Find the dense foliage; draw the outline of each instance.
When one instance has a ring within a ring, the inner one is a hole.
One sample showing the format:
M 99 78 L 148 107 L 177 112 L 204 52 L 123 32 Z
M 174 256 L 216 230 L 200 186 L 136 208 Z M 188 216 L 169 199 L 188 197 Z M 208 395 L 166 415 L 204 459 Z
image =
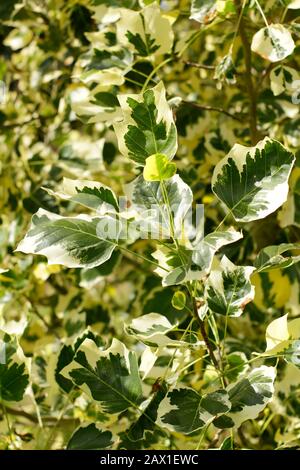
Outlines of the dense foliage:
M 299 272 L 300 250 L 300 141 L 299 0 L 48 0 L 6 0 L 0 4 L 1 155 L 0 172 L 1 215 L 0 252 L 0 449 L 267 449 L 300 448 L 300 359 Z

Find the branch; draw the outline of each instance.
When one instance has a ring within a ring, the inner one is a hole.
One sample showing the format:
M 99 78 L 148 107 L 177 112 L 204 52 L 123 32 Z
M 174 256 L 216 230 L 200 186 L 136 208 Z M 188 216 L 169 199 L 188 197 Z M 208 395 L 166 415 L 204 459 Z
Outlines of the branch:
M 246 33 L 244 20 L 242 15 L 241 8 L 240 0 L 234 0 L 238 14 L 242 16 L 241 17 L 238 31 L 242 42 L 244 53 L 246 71 L 245 72 L 245 79 L 249 100 L 249 122 L 251 142 L 254 146 L 259 139 L 258 135 L 257 126 L 257 114 L 256 93 L 253 85 L 252 76 L 252 56 L 251 47 Z
M 198 103 L 184 100 L 183 99 L 181 103 L 195 107 L 195 108 L 207 111 L 213 111 L 221 113 L 226 115 L 239 122 L 243 122 L 243 120 L 239 117 L 234 114 L 233 114 L 222 108 L 214 106 L 207 105 L 203 105 Z
M 215 66 L 211 65 L 200 64 L 195 62 L 184 60 L 183 62 L 187 65 L 193 67 L 206 70 L 215 70 Z
M 262 71 L 260 78 L 257 83 L 256 86 L 256 93 L 258 93 L 261 86 L 266 78 L 270 73 L 273 67 L 274 67 L 274 63 L 270 63 L 266 69 Z
M 7 413 L 11 415 L 16 416 L 22 417 L 34 423 L 38 424 L 39 422 L 38 418 L 34 415 L 26 412 L 26 411 L 14 409 L 6 406 L 5 408 L 6 408 Z M 52 416 L 42 416 L 42 420 L 44 424 L 48 424 L 52 423 L 55 424 L 58 420 L 59 419 Z M 67 417 L 60 420 L 60 421 L 77 424 L 79 422 L 77 418 L 73 418 L 71 417 L 69 418 Z
M 192 300 L 193 308 L 193 315 L 194 317 L 197 321 L 200 326 L 200 331 L 207 348 L 208 352 L 213 364 L 218 372 L 219 370 L 219 365 L 214 353 L 213 349 L 207 334 L 206 332 L 205 325 L 204 321 L 200 319 L 195 298 L 191 296 Z

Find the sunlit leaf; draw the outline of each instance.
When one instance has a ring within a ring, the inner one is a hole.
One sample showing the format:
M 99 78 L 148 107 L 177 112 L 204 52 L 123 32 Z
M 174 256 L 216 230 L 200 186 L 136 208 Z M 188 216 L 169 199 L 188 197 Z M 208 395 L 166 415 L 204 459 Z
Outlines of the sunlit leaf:
M 171 178 L 176 172 L 176 163 L 170 163 L 166 156 L 158 153 L 151 156 L 147 158 L 145 162 L 145 166 L 143 172 L 144 179 L 147 181 L 162 181 Z
M 260 55 L 264 58 L 272 62 L 276 62 L 284 59 L 292 53 L 295 47 L 295 44 L 289 31 L 283 25 L 277 24 L 273 24 L 259 30 L 253 37 L 251 47 L 252 51 L 253 51 Z
M 140 404 L 142 397 L 142 393 L 141 384 L 138 372 L 137 360 L 135 354 L 129 351 L 120 341 L 113 339 L 112 345 L 106 350 L 100 350 L 93 341 L 86 338 L 77 351 L 73 361 L 61 371 L 62 375 L 71 380 L 73 384 L 81 388 L 92 397 L 95 401 L 100 403 L 103 410 L 108 413 L 119 413 Z
M 48 193 L 64 200 L 69 200 L 80 204 L 88 208 L 96 210 L 98 214 L 102 214 L 106 212 L 111 212 L 118 211 L 118 204 L 116 196 L 111 189 L 97 182 L 85 180 L 72 180 L 64 177 L 62 184 L 54 191 L 47 188 L 45 189 Z
M 218 197 L 228 208 L 236 220 L 242 222 L 248 222 L 265 217 L 276 210 L 285 202 L 288 192 L 288 180 L 294 161 L 292 153 L 285 149 L 279 142 L 265 138 L 254 147 L 246 147 L 236 144 L 222 161 L 217 164 L 214 171 L 212 182 L 212 188 L 214 192 Z
M 300 261 L 300 255 L 294 256 L 288 254 L 294 250 L 300 250 L 300 245 L 293 244 L 289 243 L 284 243 L 284 244 L 269 246 L 261 250 L 254 262 L 254 265 L 258 272 L 262 272 L 280 268 L 286 268 Z M 283 254 L 287 252 L 289 253 L 285 256 Z
M 144 165 L 147 158 L 152 155 L 157 153 L 161 153 L 172 159 L 176 152 L 177 148 L 177 136 L 172 114 L 165 97 L 165 89 L 161 82 L 153 88 L 147 90 L 141 95 L 120 95 L 118 96 L 123 114 L 123 121 L 114 124 L 114 128 L 118 139 L 119 148 L 122 154 L 130 158 L 140 165 Z
M 276 369 L 272 367 L 260 366 L 244 376 L 235 383 L 229 385 L 226 388 L 231 405 L 230 412 L 225 415 L 218 418 L 214 421 L 215 426 L 222 428 L 234 427 L 238 428 L 243 422 L 251 419 L 255 419 L 258 415 L 272 399 L 274 391 L 274 382 L 276 375 Z
M 49 264 L 61 264 L 68 267 L 87 267 L 91 268 L 100 265 L 109 259 L 117 245 L 117 240 L 120 233 L 120 223 L 114 219 L 106 217 L 93 218 L 88 216 L 68 217 L 62 217 L 40 209 L 33 217 L 31 226 L 26 236 L 18 245 L 17 250 L 26 253 L 40 254 L 46 256 Z
M 212 269 L 205 286 L 205 300 L 210 311 L 221 315 L 237 317 L 242 314 L 246 305 L 254 299 L 254 288 L 251 283 L 250 277 L 255 268 L 250 266 L 236 266 L 225 256 L 223 256 L 217 268 L 218 269 Z
M 203 396 L 191 388 L 185 388 L 181 388 L 172 390 L 168 393 L 159 406 L 158 413 L 158 424 L 172 431 L 188 434 L 192 433 L 202 428 L 210 422 L 217 416 L 226 412 L 230 409 L 230 403 L 226 391 L 220 390 Z

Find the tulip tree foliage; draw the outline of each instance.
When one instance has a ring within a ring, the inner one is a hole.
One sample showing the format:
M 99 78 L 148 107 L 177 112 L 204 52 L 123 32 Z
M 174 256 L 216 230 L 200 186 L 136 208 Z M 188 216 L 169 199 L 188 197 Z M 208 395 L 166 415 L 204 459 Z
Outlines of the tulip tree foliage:
M 163 1 L 126 0 L 77 2 L 56 0 L 47 8 L 32 0 L 9 3 L 7 8 L 0 7 L 1 34 L 6 58 L 0 59 L 0 78 L 5 85 L 0 103 L 1 135 L 0 342 L 1 449 L 264 449 L 299 448 L 300 332 L 299 302 L 300 220 L 299 100 L 300 80 L 298 64 L 300 1 L 185 0 Z

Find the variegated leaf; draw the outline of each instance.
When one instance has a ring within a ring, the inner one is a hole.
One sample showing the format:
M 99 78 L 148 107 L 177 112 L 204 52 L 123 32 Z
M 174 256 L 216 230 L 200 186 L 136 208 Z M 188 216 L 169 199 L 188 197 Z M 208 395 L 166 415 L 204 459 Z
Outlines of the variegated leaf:
M 61 371 L 61 374 L 91 396 L 95 401 L 100 403 L 103 410 L 108 413 L 119 413 L 126 410 L 131 407 L 138 407 L 142 399 L 142 392 L 141 383 L 138 371 L 137 359 L 135 353 L 129 352 L 123 343 L 116 339 L 113 339 L 112 344 L 107 350 L 100 350 L 93 341 L 86 338 L 77 351 L 73 361 Z
M 212 270 L 205 285 L 205 293 L 204 298 L 210 311 L 219 314 L 227 316 L 237 317 L 241 315 L 247 303 L 251 302 L 254 298 L 254 286 L 251 285 L 250 276 L 256 268 L 249 266 L 236 266 L 224 255 L 216 268 Z
M 264 354 L 265 356 L 282 355 L 286 361 L 300 367 L 300 319 L 298 318 L 287 321 L 287 314 L 274 320 L 269 324 L 266 330 L 266 344 L 267 342 L 266 350 Z
M 172 228 L 170 222 L 168 208 L 165 202 L 162 187 L 159 181 L 145 181 L 143 177 L 139 176 L 128 186 L 129 197 L 132 204 L 132 209 L 137 211 L 137 226 L 139 226 L 141 232 L 152 232 L 151 238 L 170 238 L 172 235 Z M 175 175 L 164 182 L 164 186 L 172 216 L 174 223 L 174 236 L 179 239 L 185 238 L 191 228 L 189 222 L 187 215 L 191 209 L 193 199 L 193 195 L 189 186 L 181 179 L 179 175 Z M 145 221 L 145 214 L 149 216 Z
M 123 9 L 120 10 L 120 19 L 117 23 L 117 37 L 119 42 L 125 46 L 129 47 L 134 53 L 142 57 L 155 56 L 170 53 L 173 44 L 174 36 L 171 23 L 167 15 L 164 15 L 156 3 L 144 7 L 141 11 L 135 11 Z
M 134 319 L 124 327 L 127 334 L 134 336 L 145 344 L 152 347 L 163 347 L 167 346 L 176 347 L 184 346 L 182 347 L 202 345 L 202 342 L 197 341 L 197 337 L 192 335 L 189 337 L 190 341 L 188 342 L 172 339 L 168 337 L 168 333 L 172 331 L 177 325 L 172 325 L 165 316 L 155 313 L 149 313 Z
M 63 217 L 41 209 L 32 217 L 31 227 L 25 237 L 18 245 L 17 250 L 26 253 L 38 254 L 46 256 L 49 264 L 61 264 L 68 267 L 76 268 L 80 267 L 91 268 L 100 265 L 109 259 L 117 245 L 117 241 L 121 230 L 121 226 L 119 221 L 108 216 L 98 217 L 91 217 L 86 215 L 82 215 L 75 217 Z
M 103 214 L 109 212 L 114 212 L 118 211 L 118 203 L 117 198 L 113 191 L 108 187 L 98 182 L 86 180 L 72 180 L 64 177 L 62 182 L 55 191 L 48 188 L 44 188 L 49 194 L 64 200 L 69 200 L 73 202 L 78 203 L 86 207 L 97 211 L 98 214 Z
M 73 341 L 67 341 L 62 347 L 58 355 L 55 370 L 55 379 L 61 388 L 66 392 L 70 392 L 73 387 L 72 381 L 63 376 L 61 372 L 64 368 L 72 362 L 76 354 L 76 352 L 84 341 L 87 338 L 94 341 L 98 346 L 103 346 L 103 343 L 100 337 L 94 333 L 88 328 Z
M 231 229 L 226 231 L 219 231 L 213 232 L 205 236 L 202 240 L 196 241 L 193 247 L 193 251 L 192 262 L 196 265 L 195 272 L 196 275 L 200 275 L 203 277 L 208 274 L 211 268 L 214 256 L 218 250 L 227 245 L 235 242 L 239 240 L 243 237 L 242 233 Z
M 288 5 L 287 4 L 288 9 L 300 9 L 300 0 L 291 0 Z
M 151 431 L 155 428 L 157 416 L 158 408 L 161 402 L 164 398 L 167 392 L 167 388 L 165 384 L 158 381 L 156 384 L 157 390 L 153 387 L 155 391 L 153 395 L 147 400 L 147 404 L 144 409 L 144 411 L 138 419 L 137 421 L 132 424 L 127 432 L 127 435 L 130 440 L 135 442 L 144 438 L 146 431 Z
M 70 439 L 67 446 L 67 450 L 99 450 L 104 449 L 112 445 L 112 433 L 109 431 L 104 431 L 99 428 L 97 424 L 92 423 L 86 426 L 82 426 L 77 429 L 73 434 Z
M 292 153 L 287 150 L 277 141 L 266 138 L 258 143 L 255 147 L 247 147 L 237 144 L 233 147 L 226 157 L 217 164 L 214 171 L 212 181 L 212 188 L 217 197 L 226 205 L 236 220 L 240 222 L 248 222 L 263 218 L 276 210 L 285 202 L 288 192 L 288 179 L 294 163 L 294 158 Z
M 192 0 L 191 10 L 191 14 L 190 19 L 192 19 L 204 24 L 208 23 L 214 19 L 216 15 L 217 11 L 217 3 L 219 3 L 215 0 Z
M 176 163 L 170 163 L 166 156 L 163 154 L 159 153 L 152 155 L 146 159 L 143 174 L 145 181 L 162 181 L 171 178 L 176 172 Z
M 293 40 L 290 31 L 280 24 L 273 24 L 261 29 L 253 36 L 251 47 L 252 50 L 264 58 L 272 62 L 276 62 L 284 59 L 292 53 L 295 47 L 295 44 Z
M 296 263 L 300 262 L 300 255 L 293 256 L 289 253 L 293 251 L 295 250 L 300 251 L 300 245 L 289 243 L 283 243 L 285 244 L 275 245 L 269 246 L 261 250 L 258 255 L 254 262 L 254 266 L 258 272 L 262 272 L 269 271 L 273 269 L 286 268 Z M 282 254 L 287 252 L 288 252 L 287 257 Z
M 119 148 L 122 154 L 130 158 L 140 165 L 144 165 L 147 158 L 152 155 L 157 153 L 161 153 L 172 159 L 176 152 L 177 148 L 177 134 L 171 110 L 166 100 L 164 84 L 161 82 L 153 88 L 147 90 L 141 95 L 119 95 L 119 99 L 123 114 L 123 121 L 115 123 L 114 127 L 118 140 Z
M 279 223 L 282 228 L 287 227 L 291 225 L 295 225 L 296 227 L 300 227 L 300 169 L 297 165 L 294 169 L 291 175 L 290 182 L 290 191 L 287 200 L 278 214 Z
M 286 91 L 291 92 L 295 91 L 294 84 L 295 81 L 300 79 L 299 73 L 294 69 L 290 67 L 284 66 L 279 66 L 271 70 L 270 77 L 271 89 L 274 95 L 276 96 Z
M 274 392 L 274 382 L 276 375 L 276 368 L 264 366 L 257 367 L 236 382 L 226 387 L 227 392 L 231 403 L 231 410 L 223 416 L 221 416 L 214 420 L 214 425 L 220 428 L 228 428 L 233 427 L 237 428 L 244 422 L 250 419 L 255 419 L 272 399 Z
M 227 392 L 224 390 L 220 390 L 205 395 L 201 395 L 196 391 L 190 388 L 182 387 L 170 391 L 160 404 L 158 410 L 158 419 L 157 421 L 159 425 L 168 429 L 173 432 L 180 432 L 186 434 L 192 433 L 202 428 L 214 420 L 217 416 L 229 411 L 231 405 L 229 399 Z

